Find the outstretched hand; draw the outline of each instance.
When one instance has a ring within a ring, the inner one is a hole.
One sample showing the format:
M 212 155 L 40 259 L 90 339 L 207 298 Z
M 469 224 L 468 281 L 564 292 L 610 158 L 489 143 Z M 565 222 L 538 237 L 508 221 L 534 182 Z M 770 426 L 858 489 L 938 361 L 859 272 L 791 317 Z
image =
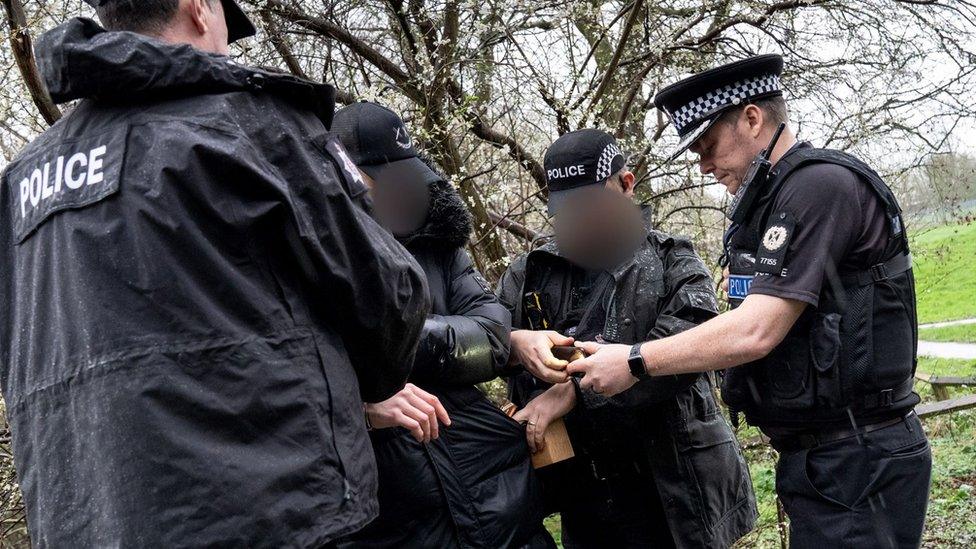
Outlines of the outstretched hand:
M 593 342 L 576 343 L 588 356 L 569 364 L 566 371 L 571 375 L 577 373 L 584 374 L 579 384 L 583 390 L 588 389 L 598 394 L 609 397 L 620 393 L 632 387 L 638 380 L 631 373 L 628 362 L 630 346 L 617 344 L 600 344 Z

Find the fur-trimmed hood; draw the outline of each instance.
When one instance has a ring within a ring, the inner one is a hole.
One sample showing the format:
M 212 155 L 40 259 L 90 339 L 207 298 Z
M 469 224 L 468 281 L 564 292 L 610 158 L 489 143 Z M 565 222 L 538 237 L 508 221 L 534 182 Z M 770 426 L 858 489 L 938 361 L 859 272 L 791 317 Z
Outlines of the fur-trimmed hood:
M 443 179 L 429 185 L 430 197 L 427 219 L 424 226 L 409 235 L 397 238 L 403 245 L 409 248 L 421 247 L 454 249 L 464 247 L 468 243 L 473 227 L 472 215 L 468 210 L 457 190 L 447 180 Z

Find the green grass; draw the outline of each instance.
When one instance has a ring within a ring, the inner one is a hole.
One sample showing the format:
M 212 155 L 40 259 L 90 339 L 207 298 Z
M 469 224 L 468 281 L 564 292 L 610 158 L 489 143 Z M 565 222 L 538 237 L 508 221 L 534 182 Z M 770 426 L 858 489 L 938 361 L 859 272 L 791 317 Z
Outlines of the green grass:
M 976 221 L 966 224 L 950 225 L 920 232 L 914 235 L 912 243 L 916 277 L 919 321 L 923 323 L 976 317 Z
M 976 375 L 976 360 L 955 359 L 951 359 L 927 357 L 919 357 L 918 366 L 917 370 L 935 375 L 946 376 L 959 376 Z
M 919 339 L 927 341 L 955 342 L 976 343 L 976 324 L 967 324 L 963 325 L 948 326 L 936 328 L 920 329 L 919 334 Z

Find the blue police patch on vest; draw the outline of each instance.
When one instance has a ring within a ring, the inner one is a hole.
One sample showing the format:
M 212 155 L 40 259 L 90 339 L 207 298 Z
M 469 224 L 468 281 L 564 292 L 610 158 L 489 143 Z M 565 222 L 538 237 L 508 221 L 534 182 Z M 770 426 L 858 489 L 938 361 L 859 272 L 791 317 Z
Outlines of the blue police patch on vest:
M 730 275 L 728 279 L 728 298 L 740 300 L 744 299 L 748 294 L 753 280 L 753 276 L 743 275 Z
M 100 135 L 62 142 L 39 150 L 17 160 L 8 170 L 0 184 L 7 186 L 9 206 L 7 210 L 13 225 L 16 243 L 21 243 L 52 215 L 63 210 L 83 208 L 105 199 L 119 190 L 120 178 L 124 156 L 126 129 Z

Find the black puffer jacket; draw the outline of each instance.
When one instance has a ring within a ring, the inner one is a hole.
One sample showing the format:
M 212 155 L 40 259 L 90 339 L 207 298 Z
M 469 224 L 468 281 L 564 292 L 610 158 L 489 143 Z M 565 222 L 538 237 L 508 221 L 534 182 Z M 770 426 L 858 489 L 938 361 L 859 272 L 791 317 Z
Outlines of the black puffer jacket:
M 431 204 L 426 226 L 402 241 L 426 271 L 433 307 L 427 319 L 410 381 L 439 397 L 451 417 L 452 426 L 440 429 L 440 437 L 428 444 L 420 444 L 402 428 L 375 430 L 371 434 L 379 468 L 380 518 L 350 540 L 348 547 L 433 548 L 469 547 L 486 548 L 544 546 L 551 542 L 542 528 L 538 485 L 530 464 L 523 427 L 503 414 L 472 384 L 492 379 L 507 361 L 509 349 L 510 314 L 498 301 L 463 249 L 471 233 L 471 218 L 456 191 L 445 180 L 431 185 Z
M 82 99 L 75 109 L 26 148 L 0 179 L 0 376 L 32 541 L 39 547 L 318 547 L 365 524 L 377 514 L 375 464 L 364 425 L 361 397 L 382 400 L 403 386 L 428 309 L 423 273 L 410 255 L 357 204 L 366 189 L 321 120 L 331 118 L 330 87 L 241 67 L 222 57 L 128 33 L 103 31 L 92 20 L 74 19 L 45 35 L 38 44 L 40 66 L 55 100 Z

